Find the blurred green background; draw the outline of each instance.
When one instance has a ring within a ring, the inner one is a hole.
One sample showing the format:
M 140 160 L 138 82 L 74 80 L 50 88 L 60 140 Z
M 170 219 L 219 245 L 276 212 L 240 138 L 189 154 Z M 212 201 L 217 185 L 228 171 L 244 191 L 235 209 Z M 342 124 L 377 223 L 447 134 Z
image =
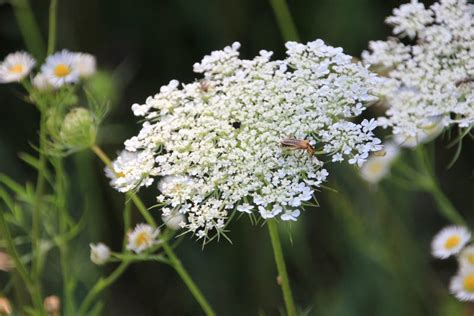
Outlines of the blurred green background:
M 435 205 L 429 195 L 402 189 L 385 181 L 377 190 L 365 184 L 351 167 L 330 166 L 330 187 L 338 189 L 339 194 L 326 190 L 319 194 L 320 207 L 305 211 L 297 224 L 280 225 L 289 272 L 297 304 L 311 315 L 473 315 L 474 307 L 454 300 L 448 293 L 449 278 L 456 272 L 455 260 L 436 260 L 430 257 L 430 242 L 433 235 L 448 223 L 437 214 Z M 111 109 L 99 135 L 99 143 L 112 156 L 122 148 L 122 141 L 138 132 L 139 126 L 129 107 L 158 92 L 160 86 L 174 79 L 186 82 L 194 80 L 192 65 L 206 54 L 236 41 L 242 42 L 241 55 L 250 59 L 261 49 L 273 50 L 278 58 L 284 54 L 283 42 L 269 2 L 261 0 L 204 0 L 200 1 L 170 0 L 59 0 L 58 47 L 95 54 L 103 73 L 96 78 L 95 86 L 110 103 Z M 284 304 L 276 281 L 276 272 L 266 227 L 252 226 L 246 218 L 241 218 L 230 225 L 233 245 L 224 240 L 212 243 L 202 250 L 201 243 L 187 237 L 177 251 L 184 264 L 220 315 L 280 315 Z M 89 242 L 103 241 L 118 250 L 122 241 L 122 195 L 112 190 L 103 174 L 102 164 L 87 151 L 68 158 L 67 165 L 71 179 L 70 206 L 77 216 L 89 209 L 88 225 L 74 245 L 74 269 L 81 274 L 84 284 L 77 294 L 80 298 L 99 275 L 107 273 L 112 267 L 96 267 L 89 260 Z M 384 39 L 391 31 L 382 22 L 401 1 L 351 0 L 292 0 L 289 5 L 303 42 L 320 38 L 334 46 L 342 46 L 347 53 L 358 57 L 370 39 Z M 199 307 L 172 269 L 155 263 L 134 264 L 104 296 L 107 304 L 103 315 L 201 315 Z M 17 158 L 20 151 L 34 153 L 29 144 L 37 142 L 38 114 L 33 107 L 22 100 L 22 91 L 15 85 L 0 85 L 0 171 L 21 182 L 34 181 L 34 172 Z M 446 149 L 447 141 L 442 139 L 436 142 L 437 171 L 444 191 L 469 222 L 473 223 L 473 160 L 472 140 L 465 140 L 462 155 L 451 170 L 445 169 L 454 153 Z M 0 6 L 0 58 L 13 51 L 26 49 L 9 4 Z M 45 279 L 47 294 L 56 294 L 61 284 L 53 253 Z M 45 36 L 49 0 L 32 0 L 34 11 Z M 140 192 L 149 206 L 153 203 L 156 187 Z M 0 283 L 6 279 L 5 273 L 0 271 Z

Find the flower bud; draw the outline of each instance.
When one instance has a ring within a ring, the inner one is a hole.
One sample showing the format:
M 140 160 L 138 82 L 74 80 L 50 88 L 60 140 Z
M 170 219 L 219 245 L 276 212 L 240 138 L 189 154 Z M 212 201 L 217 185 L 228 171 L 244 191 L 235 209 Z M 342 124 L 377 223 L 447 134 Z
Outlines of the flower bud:
M 95 119 L 91 112 L 84 108 L 74 108 L 65 117 L 60 130 L 60 139 L 67 148 L 76 149 L 86 148 L 92 146 L 95 142 L 97 130 Z
M 14 267 L 11 257 L 7 254 L 3 252 L 0 252 L 0 270 L 7 272 L 11 271 Z
M 11 315 L 12 313 L 12 311 L 10 303 L 8 299 L 4 297 L 0 297 L 0 315 Z
M 100 265 L 102 265 L 107 262 L 107 261 L 110 257 L 110 251 L 109 247 L 102 243 L 97 243 L 99 244 L 90 244 L 91 251 L 90 256 L 91 261 L 95 264 Z
M 60 300 L 58 296 L 53 295 L 45 298 L 43 303 L 44 307 L 45 310 L 48 315 L 55 316 L 59 316 L 60 314 L 60 304 L 61 306 Z

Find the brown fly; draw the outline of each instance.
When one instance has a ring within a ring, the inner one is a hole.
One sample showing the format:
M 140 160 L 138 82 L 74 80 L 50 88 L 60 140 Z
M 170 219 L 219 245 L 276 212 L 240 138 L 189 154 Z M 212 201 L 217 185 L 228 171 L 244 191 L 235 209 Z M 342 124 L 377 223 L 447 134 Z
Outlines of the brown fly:
M 315 150 L 311 145 L 309 141 L 309 140 L 289 139 L 283 139 L 281 142 L 282 147 L 295 150 L 302 150 L 307 151 L 310 155 L 314 154 Z

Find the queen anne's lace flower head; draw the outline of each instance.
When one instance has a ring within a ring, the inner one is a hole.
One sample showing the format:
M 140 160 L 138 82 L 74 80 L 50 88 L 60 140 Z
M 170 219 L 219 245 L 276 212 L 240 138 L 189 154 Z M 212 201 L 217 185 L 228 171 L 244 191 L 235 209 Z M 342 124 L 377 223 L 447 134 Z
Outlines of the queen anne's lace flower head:
M 128 151 L 151 153 L 155 159 L 154 173 L 162 178 L 159 187 L 158 201 L 166 212 L 177 212 L 185 215 L 186 221 L 180 225 L 200 238 L 207 237 L 210 232 L 222 232 L 231 211 L 258 214 L 265 219 L 277 217 L 283 220 L 296 220 L 304 203 L 312 198 L 314 192 L 329 175 L 323 167 L 324 161 L 347 161 L 352 164 L 362 164 L 371 152 L 381 149 L 380 140 L 374 136 L 373 130 L 377 125 L 374 120 L 356 123 L 355 119 L 365 110 L 365 105 L 377 99 L 374 91 L 381 80 L 361 64 L 353 63 L 350 56 L 343 54 L 342 49 L 328 46 L 318 40 L 307 44 L 287 42 L 287 59 L 271 61 L 272 52 L 262 51 L 252 60 L 239 59 L 238 43 L 210 54 L 194 65 L 194 71 L 203 74 L 204 78 L 196 82 L 181 85 L 175 80 L 162 87 L 157 95 L 148 98 L 145 104 L 131 106 L 134 114 L 145 118 L 141 132 L 124 143 Z M 307 150 L 288 149 L 281 145 L 284 139 L 301 140 Z M 137 164 L 131 167 L 142 171 L 143 166 Z
M 389 77 L 380 93 L 385 95 L 389 107 L 384 118 L 379 119 L 380 125 L 393 128 L 393 134 L 412 143 L 412 139 L 423 138 L 435 121 L 440 130 L 452 124 L 457 124 L 462 128 L 470 128 L 474 123 L 474 6 L 465 0 L 442 0 L 428 8 L 415 0 L 394 10 L 394 15 L 386 19 L 394 28 L 394 34 L 401 36 L 408 35 L 413 41 L 404 44 L 397 38 L 392 37 L 385 41 L 370 42 L 370 52 L 363 52 L 363 62 L 376 66 Z
M 31 55 L 25 52 L 17 52 L 7 55 L 4 61 L 0 63 L 0 83 L 18 82 L 25 78 L 31 71 L 37 62 L 31 57 Z

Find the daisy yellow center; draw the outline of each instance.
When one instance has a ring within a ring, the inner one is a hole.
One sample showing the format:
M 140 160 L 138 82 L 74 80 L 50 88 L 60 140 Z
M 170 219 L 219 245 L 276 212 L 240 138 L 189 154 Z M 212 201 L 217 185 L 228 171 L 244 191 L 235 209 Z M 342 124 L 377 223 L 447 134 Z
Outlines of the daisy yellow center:
M 371 173 L 380 173 L 380 172 L 382 169 L 382 165 L 380 163 L 376 162 L 375 162 L 371 164 L 370 163 L 369 169 Z
M 16 64 L 12 66 L 9 69 L 10 72 L 15 74 L 19 74 L 23 72 L 24 70 L 24 66 L 21 64 Z
M 120 178 L 125 177 L 125 173 L 121 172 L 119 172 L 115 175 L 118 175 L 116 176 Z
M 71 72 L 71 70 L 69 66 L 65 64 L 59 64 L 55 66 L 54 70 L 54 74 L 58 77 L 64 77 L 70 74 Z
M 148 244 L 150 240 L 150 238 L 149 234 L 145 232 L 142 232 L 137 235 L 135 242 L 138 248 L 139 247 Z
M 463 283 L 464 290 L 468 292 L 474 292 L 474 274 L 469 274 L 464 278 Z
M 467 257 L 467 261 L 471 264 L 474 265 L 474 254 L 469 254 Z
M 453 235 L 446 239 L 445 244 L 445 248 L 450 250 L 456 247 L 460 244 L 461 240 L 460 236 L 458 235 Z

